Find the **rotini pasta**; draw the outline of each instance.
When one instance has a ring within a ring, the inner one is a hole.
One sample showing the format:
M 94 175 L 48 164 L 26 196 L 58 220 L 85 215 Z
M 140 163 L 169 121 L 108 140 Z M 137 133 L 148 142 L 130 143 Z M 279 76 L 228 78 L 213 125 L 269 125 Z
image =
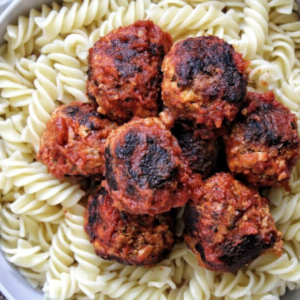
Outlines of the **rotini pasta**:
M 27 126 L 24 130 L 24 139 L 28 142 L 32 143 L 35 149 L 37 150 L 39 146 L 39 142 L 41 134 L 45 130 L 45 126 L 46 122 L 50 119 L 50 113 L 54 110 L 55 106 L 55 102 L 57 98 L 58 94 L 56 82 L 56 78 L 57 72 L 53 68 L 53 63 L 45 56 L 41 55 L 36 62 L 31 65 L 31 70 L 35 73 L 36 77 L 34 84 L 36 88 L 32 95 L 32 101 L 29 106 L 29 115 L 27 121 Z
M 49 268 L 46 274 L 47 281 L 43 288 L 43 290 L 47 296 L 51 299 L 69 299 L 76 293 L 77 289 L 77 283 L 75 277 L 75 267 L 70 267 L 74 262 L 74 255 L 71 249 L 71 242 L 68 237 L 68 228 L 65 222 L 62 222 L 59 226 L 57 232 L 53 238 L 52 243 L 50 250 L 49 264 Z
M 36 286 L 37 281 L 43 282 L 45 279 L 45 273 L 48 267 L 48 261 L 49 253 L 47 249 L 43 249 L 42 245 L 43 243 L 40 238 L 36 236 L 36 240 L 33 236 L 35 235 L 30 227 L 25 226 L 29 224 L 26 221 L 22 223 L 21 218 L 14 214 L 12 212 L 10 208 L 11 204 L 5 204 L 0 213 L 1 226 L 0 227 L 1 240 L 0 247 L 9 261 L 19 267 L 20 267 L 24 274 L 28 273 L 30 274 L 34 273 L 36 276 L 29 276 L 29 281 Z M 37 230 L 35 226 L 33 230 Z M 48 238 L 45 236 L 44 240 Z
M 13 185 L 20 188 L 22 187 L 26 193 L 30 195 L 34 194 L 36 199 L 40 201 L 46 201 L 53 206 L 59 204 L 65 207 L 69 207 L 75 204 L 83 197 L 84 193 L 78 184 L 73 184 L 67 181 L 61 182 L 47 172 L 47 168 L 45 166 L 38 162 L 29 163 L 23 155 L 19 152 L 16 152 L 8 158 L 2 161 L 1 164 L 4 176 L 13 180 Z
M 50 14 L 45 17 L 38 17 L 34 19 L 39 28 L 41 28 L 43 32 L 43 36 L 38 39 L 37 43 L 41 45 L 48 43 L 52 41 L 60 34 L 65 34 L 69 32 L 74 29 L 80 28 L 82 26 L 86 26 L 90 24 L 95 20 L 100 20 L 105 14 L 108 10 L 109 0 L 100 1 L 96 0 L 86 0 L 81 4 L 75 2 L 69 7 L 66 6 L 60 7 L 55 3 L 53 4 L 53 8 Z
M 81 70 L 84 66 L 74 57 L 66 53 L 65 46 L 71 52 L 69 42 L 71 38 L 73 44 L 74 43 L 78 42 L 78 36 L 84 36 L 77 34 L 75 38 L 75 34 L 71 34 L 73 35 L 69 35 L 70 39 L 63 41 L 59 40 L 54 41 L 52 44 L 47 45 L 42 48 L 42 53 L 46 54 L 49 59 L 54 62 L 54 69 L 57 70 L 57 82 L 58 92 L 57 99 L 63 103 L 71 102 L 75 100 L 82 102 L 88 102 L 87 96 L 85 95 L 86 77 L 86 67 L 84 72 Z M 85 60 L 87 57 L 88 49 L 92 46 L 87 38 L 83 41 L 86 46 L 85 50 Z

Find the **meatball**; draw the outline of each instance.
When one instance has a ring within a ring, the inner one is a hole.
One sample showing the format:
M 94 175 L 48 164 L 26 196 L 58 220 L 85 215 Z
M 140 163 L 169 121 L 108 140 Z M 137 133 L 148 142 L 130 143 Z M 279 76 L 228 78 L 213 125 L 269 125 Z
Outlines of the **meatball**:
M 130 265 L 149 266 L 155 265 L 161 261 L 170 253 L 175 241 L 174 234 L 175 229 L 174 218 L 171 213 L 158 214 L 154 216 L 144 215 L 132 215 L 128 213 L 120 211 L 112 206 L 112 200 L 104 188 L 99 188 L 94 195 L 89 196 L 87 211 L 85 222 L 85 230 L 94 246 L 96 253 L 104 259 L 109 260 L 115 260 L 121 263 Z
M 47 166 L 50 173 L 59 178 L 66 176 L 92 176 L 96 179 L 100 179 L 104 175 L 105 162 L 104 153 L 105 145 L 105 141 L 112 129 L 117 128 L 116 124 L 103 117 L 96 112 L 91 104 L 86 104 L 74 102 L 70 104 L 59 106 L 53 113 L 51 118 L 48 122 L 45 131 L 42 135 L 40 143 L 40 149 L 37 158 Z
M 148 214 L 153 215 L 167 211 L 174 207 L 182 206 L 188 201 L 190 194 L 188 185 L 189 177 L 191 172 L 186 161 L 182 156 L 180 148 L 175 137 L 173 137 L 170 131 L 166 129 L 161 121 L 157 118 L 149 118 L 143 119 L 135 118 L 130 122 L 120 127 L 111 133 L 106 143 L 105 153 L 106 161 L 106 179 L 104 185 L 112 198 L 116 208 L 135 214 Z
M 160 100 L 162 75 L 161 68 L 162 62 L 165 55 L 169 50 L 172 44 L 172 37 L 167 33 L 165 33 L 151 21 L 138 21 L 132 25 L 114 30 L 102 38 L 90 49 L 89 58 L 89 64 L 87 90 L 88 95 L 91 100 L 98 103 L 98 112 L 118 121 L 128 122 L 133 116 L 144 117 L 157 115 L 158 111 L 158 101 Z
M 237 53 L 232 46 L 215 36 L 206 36 L 204 37 L 188 38 L 173 45 L 170 51 L 165 57 L 163 64 L 163 68 L 164 76 L 162 86 L 162 98 L 166 107 L 180 118 L 185 118 L 194 121 L 198 126 L 204 139 L 208 139 L 213 138 L 224 133 L 226 126 L 233 122 L 243 102 L 246 95 L 247 77 L 246 73 L 247 63 L 242 58 L 241 54 Z
M 288 181 L 291 175 L 291 172 L 299 157 L 300 153 L 300 148 L 299 138 L 297 132 L 297 120 L 295 115 L 290 112 L 290 110 L 275 100 L 273 92 L 262 94 L 251 92 L 248 95 L 239 118 L 232 128 L 231 134 L 225 138 L 226 150 L 228 165 L 230 170 L 237 174 L 241 174 L 251 185 L 266 187 L 274 187 L 285 186 L 288 190 Z
M 181 148 L 183 156 L 188 160 L 189 166 L 192 171 L 201 174 L 202 178 L 206 178 L 212 175 L 217 169 L 218 165 L 219 151 L 220 149 L 218 140 L 205 140 L 201 139 L 201 136 L 197 130 L 193 130 L 193 126 L 187 122 L 177 121 L 174 126 L 172 130 L 172 134 L 176 137 Z
M 269 211 L 268 199 L 260 196 L 256 189 L 247 187 L 235 179 L 229 173 L 218 173 L 203 182 L 202 190 L 203 196 L 199 201 L 190 201 L 187 206 L 184 215 L 185 226 L 184 239 L 191 250 L 196 254 L 199 265 L 204 267 L 210 270 L 224 272 L 234 272 L 246 265 L 263 253 L 273 248 L 274 252 L 280 255 L 282 247 L 281 233 L 276 230 L 275 223 Z

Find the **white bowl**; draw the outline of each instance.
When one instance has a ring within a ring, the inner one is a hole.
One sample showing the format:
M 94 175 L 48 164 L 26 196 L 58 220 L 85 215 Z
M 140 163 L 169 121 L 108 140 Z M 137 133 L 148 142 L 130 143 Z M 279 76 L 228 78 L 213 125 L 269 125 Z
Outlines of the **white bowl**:
M 32 288 L 29 284 L 22 276 L 15 267 L 10 264 L 5 258 L 2 252 L 0 250 L 0 291 L 6 296 L 8 300 L 43 300 L 43 294 L 40 290 L 36 290 Z M 54 1 L 52 0 L 0 0 L 0 45 L 4 42 L 3 37 L 6 30 L 7 25 L 15 23 L 20 15 L 26 15 L 31 8 L 39 8 L 43 4 L 49 4 Z
M 15 267 L 10 264 L 5 258 L 2 252 L 0 250 L 0 291 L 10 300 L 42 300 L 43 296 L 42 291 L 33 289 L 20 274 Z M 12 24 L 17 20 L 18 16 L 27 14 L 31 8 L 37 8 L 44 4 L 49 4 L 54 1 L 60 2 L 56 0 L 0 0 L 0 46 L 3 42 L 3 38 L 7 25 Z M 300 300 L 300 290 L 289 292 L 284 296 L 280 300 Z M 300 0 L 297 1 L 300 6 Z

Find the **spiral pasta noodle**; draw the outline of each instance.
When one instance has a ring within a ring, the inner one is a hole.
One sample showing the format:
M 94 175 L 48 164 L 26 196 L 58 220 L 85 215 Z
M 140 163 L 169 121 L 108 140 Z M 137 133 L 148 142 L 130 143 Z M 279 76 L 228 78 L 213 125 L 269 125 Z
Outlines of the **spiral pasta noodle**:
M 197 36 L 205 34 L 208 29 L 212 35 L 212 28 L 221 25 L 225 28 L 224 24 L 228 23 L 232 24 L 231 29 L 237 29 L 238 24 L 234 24 L 234 20 L 222 12 L 221 9 L 212 5 L 208 8 L 203 4 L 199 4 L 194 8 L 188 5 L 179 8 L 177 7 L 171 6 L 166 9 L 161 8 L 159 5 L 152 4 L 147 11 L 147 17 L 152 20 L 164 30 L 169 32 L 173 38 L 181 39 L 187 36 Z M 201 27 L 201 31 L 196 29 Z
M 74 262 L 74 255 L 71 249 L 71 242 L 68 237 L 68 232 L 69 230 L 65 222 L 62 222 L 59 226 L 57 232 L 53 238 L 52 244 L 50 250 L 49 264 L 49 268 L 46 273 L 47 280 L 45 286 L 44 284 L 43 290 L 49 299 L 69 299 L 75 294 L 78 289 L 75 277 L 75 267 L 70 267 Z
M 46 202 L 53 206 L 59 204 L 63 205 L 65 207 L 69 207 L 75 204 L 83 197 L 84 193 L 78 184 L 73 184 L 67 181 L 61 182 L 47 172 L 47 168 L 39 162 L 35 162 L 31 163 L 27 162 L 20 152 L 15 152 L 12 156 L 2 161 L 1 166 L 5 177 L 12 179 L 15 187 L 23 187 L 26 194 L 34 194 L 37 200 Z
M 17 195 L 16 200 L 11 206 L 12 211 L 16 214 L 25 214 L 29 216 L 38 221 L 43 222 L 59 224 L 62 220 L 63 215 L 63 211 L 58 207 L 49 205 L 47 202 L 37 200 L 33 194 L 24 194 L 22 195 Z
M 46 250 L 43 250 L 40 244 L 33 242 L 31 236 L 22 236 L 22 232 L 20 226 L 21 223 L 19 218 L 13 214 L 10 208 L 10 204 L 5 204 L 0 213 L 1 225 L 0 224 L 1 240 L 0 247 L 6 256 L 7 260 L 24 270 L 28 270 L 28 272 L 33 272 L 41 274 L 44 274 L 47 269 L 48 265 L 47 257 L 48 258 L 50 253 Z
M 55 102 L 53 102 L 57 99 L 57 95 L 56 76 L 57 72 L 53 68 L 53 63 L 45 56 L 40 56 L 36 62 L 31 65 L 32 71 L 36 74 L 36 78 L 34 82 L 36 89 L 33 93 L 32 97 L 32 101 L 29 106 L 29 115 L 27 121 L 27 127 L 24 134 L 26 141 L 27 141 L 33 144 L 36 150 L 38 149 L 40 137 L 42 133 L 45 129 L 45 124 L 50 118 L 50 113 L 54 110 L 55 106 Z
M 70 54 L 70 49 L 69 40 L 72 39 L 72 43 L 78 42 L 78 38 L 79 34 L 72 34 L 68 36 L 71 38 L 64 41 L 57 40 L 51 44 L 47 45 L 42 48 L 42 53 L 47 54 L 47 58 L 54 63 L 54 68 L 57 72 L 57 85 L 58 91 L 57 100 L 61 101 L 62 103 L 66 103 L 74 101 L 74 99 L 81 102 L 88 102 L 87 96 L 85 95 L 86 77 L 86 68 L 84 72 L 82 69 L 83 67 L 79 60 L 72 56 L 66 53 L 65 48 L 67 48 Z M 88 49 L 92 46 L 86 38 L 82 43 L 86 45 L 85 52 L 85 58 L 87 58 Z
M 8 109 L 8 105 L 15 107 L 27 106 L 32 100 L 31 96 L 33 91 L 33 84 L 24 77 L 16 72 L 13 68 L 4 61 L 0 61 L 0 87 L 1 95 L 2 99 L 7 99 L 8 102 L 6 103 L 5 108 Z M 21 64 L 18 62 L 19 69 L 21 69 Z M 4 113 L 7 111 L 5 110 L 2 112 Z
M 43 32 L 43 37 L 40 37 L 37 41 L 38 44 L 42 45 L 54 40 L 60 33 L 64 34 L 68 32 L 73 29 L 79 28 L 82 26 L 87 26 L 95 20 L 100 20 L 104 16 L 108 9 L 109 0 L 102 1 L 94 0 L 85 0 L 81 5 L 77 2 L 73 3 L 70 7 L 65 6 L 61 7 L 54 3 L 53 9 L 50 14 L 45 17 L 39 17 L 35 19 L 38 26 Z
M 127 10 L 125 6 L 115 6 L 116 10 L 110 13 L 108 17 L 101 25 L 99 29 L 99 36 L 104 36 L 113 29 L 121 26 L 125 26 L 131 24 L 136 21 L 145 18 L 146 14 L 146 10 L 150 5 L 150 1 L 146 0 L 138 0 L 135 2 L 129 2 Z
M 278 26 L 270 24 L 271 28 L 270 37 L 272 41 L 273 49 L 273 51 L 271 55 L 273 58 L 274 63 L 276 63 L 283 71 L 286 80 L 290 77 L 291 73 L 296 61 L 295 53 L 294 48 L 295 48 L 294 41 L 277 27 Z
M 279 0 L 271 0 L 269 4 L 270 7 L 274 7 L 275 8 L 277 12 L 285 14 L 289 14 L 292 10 L 293 9 L 293 5 L 294 1 L 291 0 L 285 1 L 284 2 Z

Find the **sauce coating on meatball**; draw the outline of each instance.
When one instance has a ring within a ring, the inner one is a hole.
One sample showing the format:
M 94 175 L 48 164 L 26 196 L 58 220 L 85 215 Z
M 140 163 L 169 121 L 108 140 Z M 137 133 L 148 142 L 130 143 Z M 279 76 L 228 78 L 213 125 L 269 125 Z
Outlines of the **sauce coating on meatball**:
M 99 180 L 104 175 L 104 166 L 105 160 L 104 155 L 105 141 L 109 134 L 113 129 L 117 128 L 117 124 L 105 118 L 97 113 L 91 104 L 86 104 L 75 102 L 70 104 L 59 106 L 53 113 L 51 118 L 47 124 L 46 129 L 41 138 L 39 152 L 37 158 L 42 162 L 47 165 L 49 172 L 56 177 L 61 178 L 66 175 L 69 176 L 82 176 L 86 177 L 91 176 Z
M 102 38 L 90 49 L 87 88 L 88 95 L 91 100 L 98 103 L 98 112 L 102 114 L 107 115 L 112 119 L 122 122 L 129 121 L 133 116 L 144 117 L 157 115 L 158 111 L 158 104 L 161 94 L 161 85 L 162 77 L 161 66 L 165 55 L 169 50 L 172 44 L 172 37 L 167 33 L 165 33 L 151 21 L 138 21 L 132 25 L 114 30 Z
M 246 265 L 263 253 L 273 248 L 274 252 L 281 254 L 282 245 L 281 234 L 276 229 L 274 220 L 269 211 L 268 199 L 260 196 L 256 189 L 247 187 L 235 179 L 229 173 L 218 173 L 203 182 L 202 189 L 203 197 L 197 201 L 190 201 L 187 205 L 184 217 L 186 227 L 185 228 L 184 238 L 187 244 L 197 257 L 199 265 L 211 270 L 223 272 L 234 272 Z
M 257 186 L 267 187 L 274 186 L 272 187 L 284 186 L 288 189 L 288 181 L 291 175 L 292 170 L 300 156 L 300 141 L 297 131 L 297 120 L 295 115 L 291 113 L 289 109 L 285 107 L 274 98 L 273 92 L 262 94 L 252 92 L 247 94 L 247 98 L 237 122 L 233 125 L 231 134 L 225 138 L 226 150 L 228 165 L 231 171 L 237 174 L 241 174 L 250 184 Z
M 247 64 L 242 58 L 241 54 L 237 53 L 232 46 L 215 36 L 207 36 L 203 37 L 188 38 L 173 45 L 170 51 L 165 57 L 163 64 L 164 79 L 162 85 L 162 98 L 165 105 L 178 116 L 192 120 L 202 127 L 202 138 L 209 139 L 224 133 L 224 127 L 228 126 L 235 118 L 243 102 L 246 95 L 247 77 L 246 72 Z
M 173 247 L 175 240 L 174 235 L 175 227 L 174 218 L 171 213 L 158 214 L 154 216 L 144 215 L 134 215 L 118 210 L 112 206 L 112 200 L 104 188 L 100 188 L 89 198 L 85 222 L 85 230 L 94 246 L 96 254 L 107 260 L 115 260 L 121 263 L 129 265 L 147 266 L 151 266 L 156 264 L 163 260 L 170 252 Z
M 190 196 L 188 182 L 191 172 L 185 159 L 182 157 L 180 148 L 177 141 L 158 118 L 149 118 L 143 119 L 135 118 L 130 122 L 120 127 L 111 133 L 106 143 L 105 154 L 106 158 L 105 187 L 114 201 L 114 206 L 119 209 L 135 214 L 148 214 L 152 215 L 170 210 L 173 207 L 183 206 L 188 200 Z

